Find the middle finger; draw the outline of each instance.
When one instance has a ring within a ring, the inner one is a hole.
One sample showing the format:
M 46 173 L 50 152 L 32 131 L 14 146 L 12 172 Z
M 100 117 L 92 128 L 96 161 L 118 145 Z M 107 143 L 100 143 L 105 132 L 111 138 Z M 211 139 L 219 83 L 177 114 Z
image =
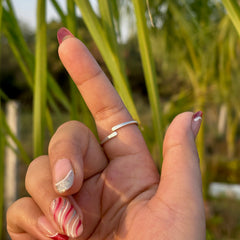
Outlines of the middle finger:
M 83 43 L 69 34 L 69 37 L 62 42 L 59 47 L 59 55 L 61 60 L 77 86 L 94 118 L 97 126 L 100 140 L 102 140 L 111 133 L 111 128 L 118 124 L 132 120 L 132 118 L 113 86 Z M 135 124 L 122 128 L 118 131 L 119 135 L 104 144 L 104 149 L 110 160 L 122 156 L 132 155 L 137 153 L 148 154 L 147 148 L 140 131 Z M 62 30 L 58 33 L 60 34 Z

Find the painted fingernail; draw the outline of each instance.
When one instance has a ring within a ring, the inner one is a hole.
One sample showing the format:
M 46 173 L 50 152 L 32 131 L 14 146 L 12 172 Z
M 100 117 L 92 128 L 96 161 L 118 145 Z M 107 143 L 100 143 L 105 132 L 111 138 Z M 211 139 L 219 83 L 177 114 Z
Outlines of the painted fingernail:
M 66 159 L 61 159 L 57 161 L 54 167 L 54 177 L 56 190 L 60 193 L 63 193 L 72 187 L 74 180 L 74 173 L 70 160 Z
M 69 238 L 68 236 L 61 234 L 57 232 L 49 221 L 45 216 L 42 216 L 38 218 L 38 227 L 43 234 L 47 237 L 51 239 L 58 240 L 68 240 Z
M 199 111 L 195 113 L 192 118 L 192 130 L 194 134 L 195 138 L 196 137 L 199 131 L 201 125 L 203 113 L 200 111 Z
M 50 208 L 53 215 L 55 221 L 58 225 L 63 233 L 70 237 L 75 238 L 81 235 L 83 228 L 81 218 L 80 216 L 74 207 L 70 202 L 68 198 L 59 197 L 54 200 L 53 201 Z
M 57 233 L 59 234 L 57 234 L 53 236 L 48 237 L 52 239 L 55 240 L 67 240 L 70 238 L 68 236 L 64 235 Z
M 65 39 L 72 37 L 74 37 L 74 35 L 67 29 L 63 27 L 59 29 L 57 33 L 57 38 L 60 45 Z

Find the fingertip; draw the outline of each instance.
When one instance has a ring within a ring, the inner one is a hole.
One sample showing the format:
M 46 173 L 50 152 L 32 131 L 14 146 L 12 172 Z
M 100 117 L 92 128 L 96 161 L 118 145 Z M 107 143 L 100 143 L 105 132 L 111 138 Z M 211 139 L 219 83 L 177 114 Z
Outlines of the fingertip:
M 73 37 L 65 39 L 59 46 L 58 51 L 58 53 L 59 57 L 62 63 L 70 75 L 77 86 L 82 84 L 85 80 L 90 79 L 94 76 L 96 76 L 103 71 L 101 69 L 97 62 L 83 42 L 77 38 Z
M 66 40 L 67 38 L 71 38 L 75 36 L 66 28 L 63 27 L 59 29 L 57 33 L 57 38 L 60 45 L 64 40 Z
M 39 207 L 33 199 L 29 197 L 25 197 L 19 199 L 11 205 L 7 212 L 7 230 L 12 240 L 13 239 L 22 239 L 26 240 L 39 239 L 43 239 L 43 235 L 41 231 L 39 229 L 37 225 L 37 219 L 43 214 L 40 209 Z
M 174 119 L 170 125 L 166 133 L 165 138 L 164 145 L 167 146 L 176 144 L 176 142 L 182 143 L 191 138 L 191 140 L 196 138 L 201 126 L 203 114 L 202 111 L 199 111 L 195 113 L 191 112 L 186 112 L 178 114 Z
M 194 139 L 193 131 L 192 129 L 192 125 L 193 113 L 191 112 L 185 112 L 177 115 L 173 120 L 168 128 L 166 133 L 165 136 L 163 146 L 163 155 L 165 155 L 165 152 L 173 146 L 179 145 L 180 144 L 184 144 L 187 140 L 192 139 L 190 140 Z
M 42 215 L 37 220 L 37 226 L 42 234 L 46 237 L 53 239 L 63 239 L 68 240 L 68 237 L 58 233 L 55 228 L 51 223 L 46 217 Z
M 58 225 L 61 230 L 61 232 L 65 234 L 71 238 L 76 238 L 78 237 L 82 234 L 83 230 L 83 226 L 82 222 L 83 216 L 81 209 L 79 207 L 75 202 L 72 197 L 68 196 L 70 197 L 58 197 L 51 202 L 50 207 L 50 211 L 54 221 Z

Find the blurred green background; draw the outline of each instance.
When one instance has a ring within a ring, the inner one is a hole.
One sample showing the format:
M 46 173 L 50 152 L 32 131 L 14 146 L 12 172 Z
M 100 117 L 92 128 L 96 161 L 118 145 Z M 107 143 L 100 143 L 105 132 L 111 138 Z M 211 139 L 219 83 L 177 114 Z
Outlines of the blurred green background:
M 210 183 L 218 182 L 237 185 L 240 181 L 240 46 L 239 35 L 240 13 L 238 1 L 234 0 L 142 0 L 94 0 L 90 1 L 72 0 L 47 0 L 26 1 L 1 0 L 0 17 L 1 40 L 0 47 L 0 134 L 0 193 L 4 192 L 4 151 L 6 147 L 14 148 L 19 161 L 18 176 L 18 197 L 26 195 L 24 188 L 24 176 L 28 164 L 34 157 L 47 153 L 47 146 L 50 138 L 59 125 L 68 120 L 75 119 L 82 121 L 95 132 L 95 126 L 85 104 L 59 60 L 57 55 L 58 43 L 56 37 L 57 30 L 63 26 L 67 27 L 84 42 L 115 86 L 134 118 L 140 122 L 143 134 L 154 159 L 160 171 L 162 159 L 161 154 L 164 134 L 169 124 L 176 115 L 184 111 L 204 111 L 204 120 L 197 141 L 201 164 L 207 223 L 207 239 L 225 240 L 240 239 L 240 202 L 237 197 L 221 195 L 217 197 L 209 194 Z M 6 119 L 6 104 L 11 100 L 16 100 L 19 104 L 19 134 L 15 137 Z M 5 215 L 3 209 L 3 193 L 0 198 L 0 232 L 2 239 L 6 239 L 5 226 Z M 9 142 L 8 135 L 15 145 Z M 26 18 L 22 17 L 24 12 Z

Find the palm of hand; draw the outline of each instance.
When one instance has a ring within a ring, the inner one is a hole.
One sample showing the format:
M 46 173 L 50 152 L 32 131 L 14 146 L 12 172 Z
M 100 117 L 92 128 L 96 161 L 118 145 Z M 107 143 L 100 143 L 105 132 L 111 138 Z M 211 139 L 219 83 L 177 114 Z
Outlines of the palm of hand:
M 153 164 L 150 166 L 139 165 L 143 157 L 136 154 L 136 156 L 122 157 L 111 161 L 102 173 L 95 175 L 91 178 L 86 180 L 85 181 L 79 193 L 74 196 L 76 200 L 84 211 L 84 225 L 86 226 L 84 229 L 86 235 L 91 236 L 91 239 L 134 239 L 134 233 L 129 232 L 130 228 L 134 228 L 133 223 L 134 221 L 134 225 L 139 221 L 145 220 L 136 216 L 141 215 L 147 210 L 148 201 L 152 198 L 156 191 L 159 180 L 158 174 Z
M 138 239 L 192 239 L 203 239 L 200 233 L 199 238 L 195 237 L 196 231 L 186 231 L 190 224 L 197 223 L 202 226 L 202 216 L 196 217 L 191 212 L 196 209 L 189 207 L 196 197 L 187 197 L 188 204 L 182 203 L 178 203 L 178 199 L 172 203 L 166 198 L 157 195 L 159 184 L 159 175 L 149 155 L 147 154 L 137 154 L 134 156 L 125 156 L 111 161 L 105 169 L 100 173 L 85 181 L 79 193 L 75 195 L 75 199 L 84 211 L 84 222 L 85 227 L 83 239 L 97 239 L 123 239 L 127 240 Z M 158 190 L 164 192 L 165 188 Z

